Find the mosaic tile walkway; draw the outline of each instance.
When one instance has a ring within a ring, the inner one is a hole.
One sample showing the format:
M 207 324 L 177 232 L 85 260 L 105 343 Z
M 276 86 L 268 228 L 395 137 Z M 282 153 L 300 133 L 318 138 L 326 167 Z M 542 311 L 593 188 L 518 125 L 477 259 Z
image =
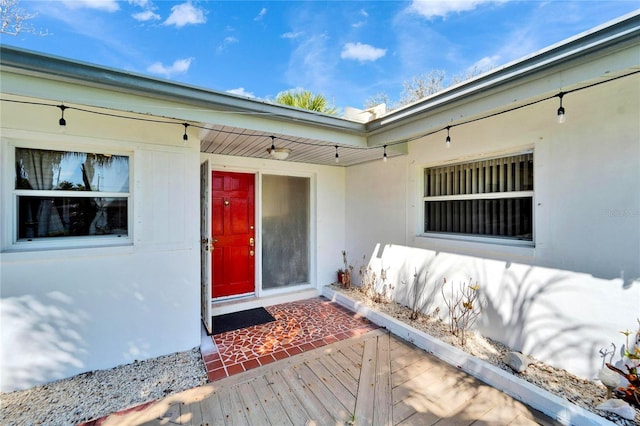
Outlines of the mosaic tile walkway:
M 211 336 L 213 345 L 202 346 L 202 354 L 209 381 L 214 381 L 280 360 L 304 352 L 369 332 L 377 327 L 364 318 L 322 297 L 267 307 L 265 308 L 277 321 Z

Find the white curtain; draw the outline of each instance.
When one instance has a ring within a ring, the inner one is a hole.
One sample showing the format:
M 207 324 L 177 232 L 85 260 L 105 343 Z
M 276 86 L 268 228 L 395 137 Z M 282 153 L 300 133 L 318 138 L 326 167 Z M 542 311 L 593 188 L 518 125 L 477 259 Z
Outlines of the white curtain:
M 53 185 L 54 177 L 54 172 L 60 168 L 60 163 L 62 159 L 63 153 L 50 151 L 21 149 L 16 151 L 17 161 L 22 165 L 22 178 L 26 179 L 31 188 L 35 190 L 50 190 L 54 189 Z M 40 201 L 36 216 L 37 224 L 37 236 L 41 237 L 62 235 L 66 232 L 59 213 L 55 205 L 53 199 L 45 199 Z

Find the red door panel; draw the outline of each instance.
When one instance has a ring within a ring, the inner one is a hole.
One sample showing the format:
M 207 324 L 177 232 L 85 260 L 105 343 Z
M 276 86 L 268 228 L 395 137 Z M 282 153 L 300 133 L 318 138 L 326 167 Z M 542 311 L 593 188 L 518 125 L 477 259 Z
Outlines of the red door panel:
M 212 297 L 222 297 L 249 293 L 254 292 L 255 259 L 254 194 L 254 175 L 225 172 L 212 172 L 212 238 L 214 242 L 214 249 L 212 253 Z

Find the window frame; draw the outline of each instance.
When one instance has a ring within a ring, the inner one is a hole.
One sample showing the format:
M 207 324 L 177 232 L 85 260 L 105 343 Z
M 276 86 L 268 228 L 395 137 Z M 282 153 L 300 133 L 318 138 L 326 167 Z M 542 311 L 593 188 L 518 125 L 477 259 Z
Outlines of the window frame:
M 125 246 L 133 245 L 133 229 L 134 225 L 133 206 L 134 201 L 132 185 L 133 181 L 134 155 L 133 151 L 101 146 L 99 147 L 80 144 L 50 143 L 21 140 L 12 140 L 5 144 L 6 153 L 3 167 L 7 167 L 7 171 L 4 175 L 6 182 L 4 186 L 6 205 L 10 207 L 10 212 L 4 211 L 4 220 L 10 222 L 3 227 L 8 232 L 3 242 L 3 252 L 15 251 L 51 250 L 102 247 Z M 66 152 L 77 152 L 89 154 L 97 153 L 105 155 L 122 156 L 128 157 L 129 188 L 128 192 L 107 192 L 63 190 L 40 190 L 16 189 L 16 170 L 15 165 L 17 148 L 46 150 Z M 48 197 L 55 198 L 125 198 L 127 203 L 127 235 L 117 234 L 74 236 L 43 237 L 31 239 L 19 238 L 19 198 L 22 196 Z
M 535 202 L 535 183 L 536 179 L 535 166 L 535 152 L 532 148 L 522 150 L 502 152 L 498 154 L 465 159 L 465 161 L 440 162 L 436 164 L 424 165 L 419 168 L 420 176 L 420 212 L 418 216 L 420 220 L 418 236 L 429 238 L 462 242 L 494 244 L 508 246 L 535 247 L 536 237 Z M 469 200 L 487 200 L 516 199 L 518 198 L 531 198 L 531 240 L 520 239 L 513 237 L 494 235 L 485 235 L 454 232 L 431 232 L 426 230 L 426 202 Z M 485 193 L 427 196 L 425 174 L 428 169 L 462 165 L 511 157 L 519 155 L 531 155 L 533 162 L 533 189 L 522 191 L 489 192 Z

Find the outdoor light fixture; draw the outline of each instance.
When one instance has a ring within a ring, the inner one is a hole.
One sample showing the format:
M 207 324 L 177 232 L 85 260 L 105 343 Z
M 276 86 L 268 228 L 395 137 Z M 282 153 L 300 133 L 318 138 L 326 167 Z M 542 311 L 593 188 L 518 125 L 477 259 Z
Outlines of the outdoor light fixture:
M 288 157 L 291 152 L 291 150 L 286 148 L 276 148 L 274 143 L 275 137 L 276 136 L 271 136 L 272 142 L 272 143 L 271 147 L 267 149 L 267 151 L 270 155 L 273 158 L 279 160 L 284 160 Z
M 566 121 L 565 110 L 562 104 L 563 97 L 565 93 L 561 91 L 558 95 L 558 96 L 560 100 L 560 106 L 557 111 L 557 120 L 560 125 Z
M 58 109 L 59 107 L 61 111 L 61 117 L 59 120 L 59 125 L 62 126 L 66 126 L 66 121 L 64 117 L 64 112 L 67 107 L 63 105 L 58 105 Z
M 335 163 L 339 163 L 339 160 L 338 147 L 339 146 L 335 145 Z
M 188 140 L 187 129 L 189 125 L 188 123 L 183 123 L 184 129 L 183 141 L 186 143 Z
M 451 140 L 450 134 L 449 134 L 451 125 L 446 127 L 447 131 L 446 144 L 446 148 L 450 148 Z
M 384 145 L 383 158 L 383 162 L 387 162 L 388 159 L 386 150 L 387 146 L 388 145 Z

